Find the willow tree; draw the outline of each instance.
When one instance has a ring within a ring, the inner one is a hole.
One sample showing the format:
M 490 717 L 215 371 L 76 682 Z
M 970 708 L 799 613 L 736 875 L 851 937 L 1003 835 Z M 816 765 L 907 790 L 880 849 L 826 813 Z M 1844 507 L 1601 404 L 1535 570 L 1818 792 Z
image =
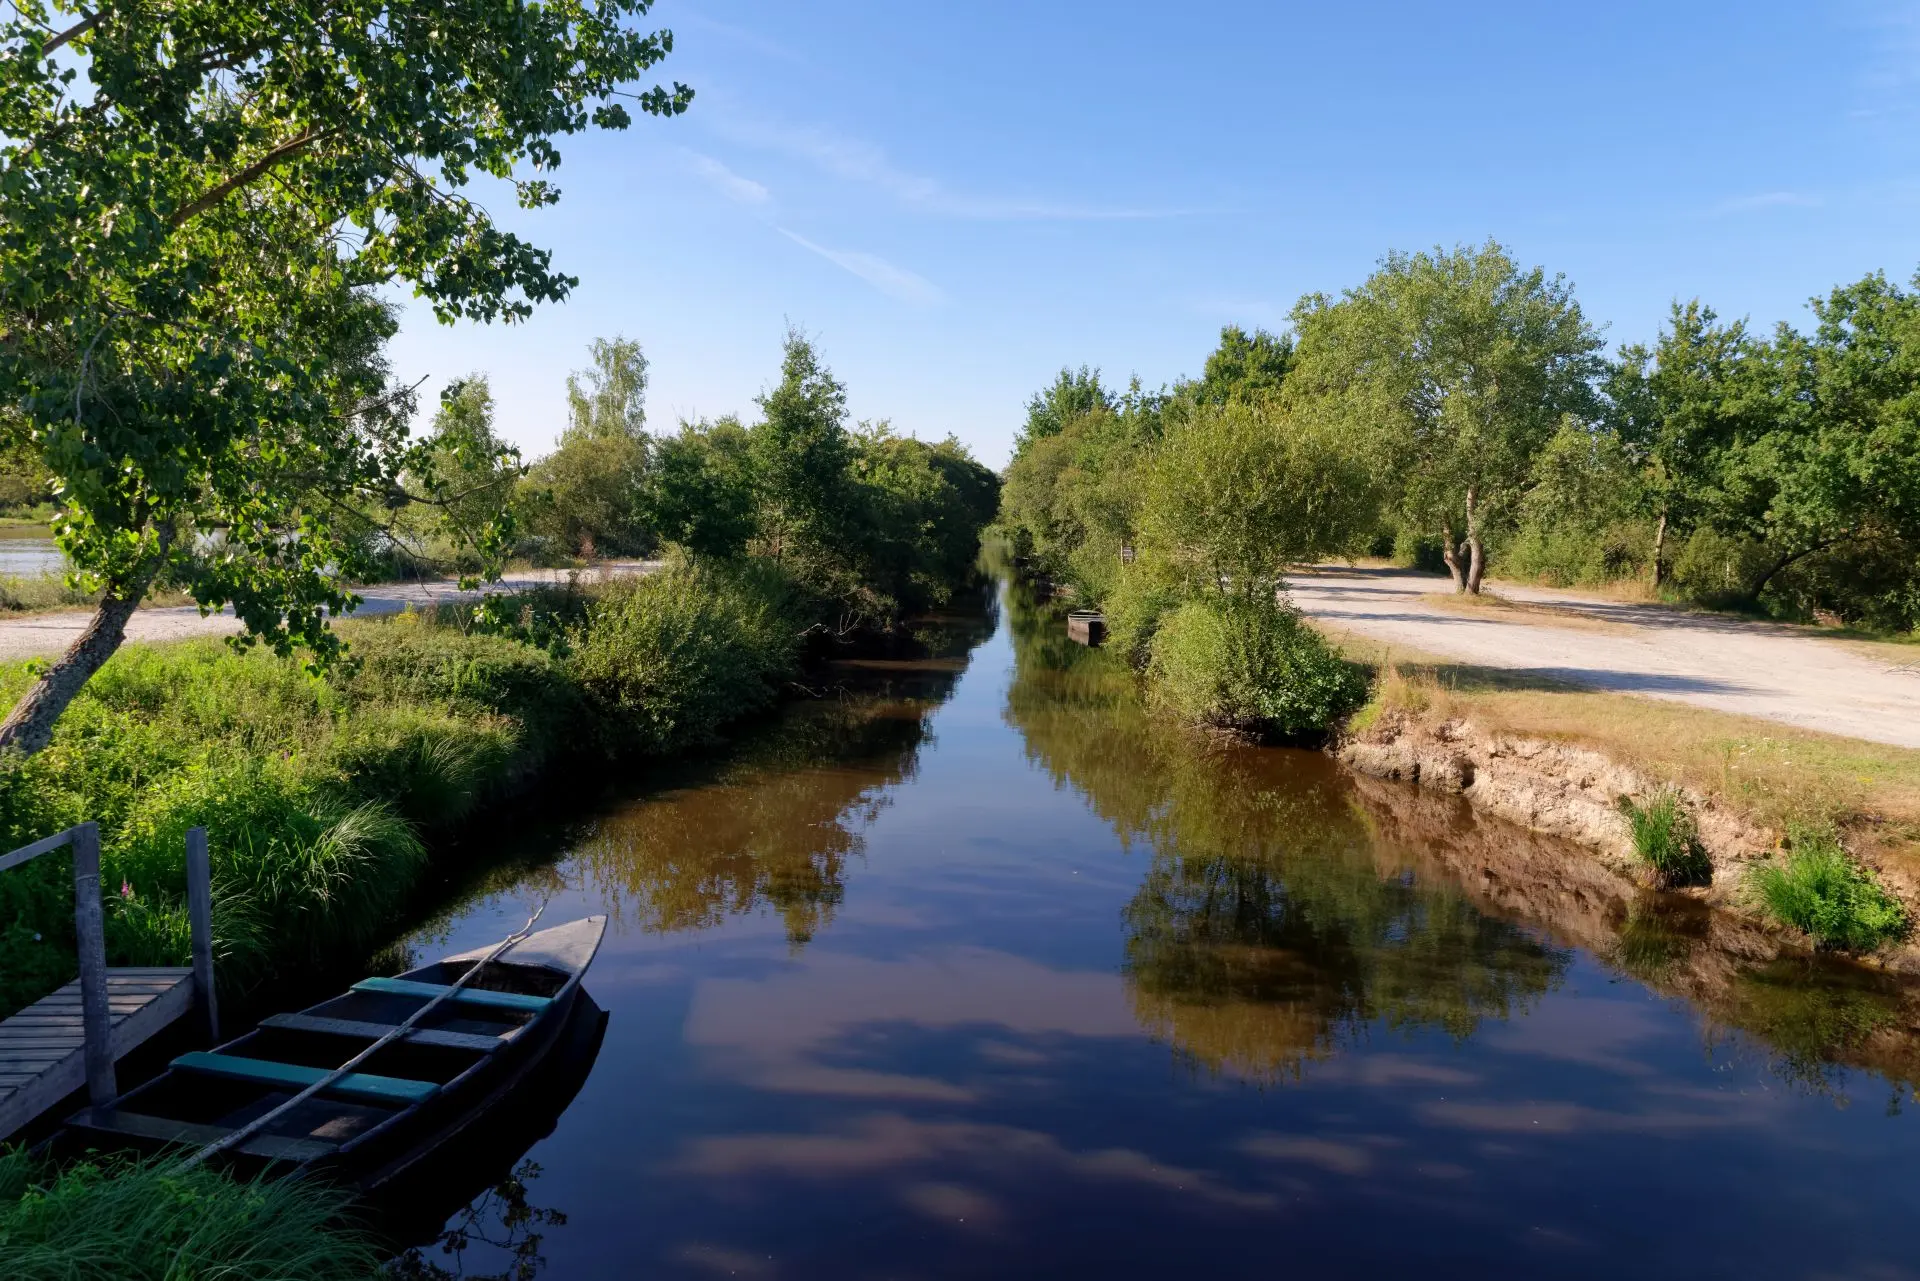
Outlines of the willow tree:
M 43 459 L 53 478 L 57 538 L 101 603 L 81 638 L 45 671 L 0 727 L 0 750 L 38 751 L 64 708 L 119 644 L 136 605 L 160 578 L 187 588 L 205 609 L 231 605 L 252 638 L 329 657 L 338 648 L 325 619 L 355 602 L 342 577 L 369 520 L 415 499 L 442 500 L 425 444 L 413 441 L 378 352 L 394 322 L 370 295 L 385 286 L 408 285 L 443 320 L 516 321 L 573 286 L 543 251 L 498 226 L 471 192 L 475 186 L 532 210 L 555 202 L 556 137 L 631 123 L 623 97 L 654 116 L 678 114 L 692 98 L 687 87 L 627 89 L 672 50 L 671 32 L 632 30 L 653 0 L 441 1 L 398 6 L 385 0 L 107 0 L 74 8 L 16 0 L 0 39 L 0 433 Z M 405 490 L 404 477 L 426 478 L 422 492 Z
M 1534 457 L 1569 416 L 1590 421 L 1598 410 L 1595 382 L 1602 370 L 1600 336 L 1588 325 L 1565 279 L 1519 268 L 1501 246 L 1491 242 L 1481 247 L 1387 256 L 1366 281 L 1337 300 L 1309 295 L 1294 312 L 1298 342 L 1286 394 L 1314 417 L 1330 416 L 1375 447 L 1380 470 L 1398 478 L 1400 515 L 1410 526 L 1438 534 L 1457 588 L 1478 593 L 1485 566 L 1485 535 L 1491 523 L 1508 517 L 1526 490 Z

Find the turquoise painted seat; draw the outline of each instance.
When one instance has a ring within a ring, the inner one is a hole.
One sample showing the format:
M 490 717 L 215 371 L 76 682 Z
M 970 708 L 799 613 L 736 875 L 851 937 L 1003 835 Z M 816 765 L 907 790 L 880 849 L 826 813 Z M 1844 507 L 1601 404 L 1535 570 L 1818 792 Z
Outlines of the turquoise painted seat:
M 517 1012 L 536 1013 L 551 1005 L 551 998 L 462 987 L 449 998 L 455 1003 L 474 1007 Z M 353 990 L 358 991 L 431 998 L 443 995 L 449 990 L 446 986 L 410 980 L 376 977 L 361 980 L 353 985 Z
M 327 1077 L 330 1070 L 195 1050 L 173 1060 L 172 1066 L 190 1071 L 284 1087 L 305 1088 Z M 328 1093 L 369 1102 L 415 1104 L 431 1098 L 441 1090 L 437 1083 L 355 1072 L 346 1075 L 326 1088 Z

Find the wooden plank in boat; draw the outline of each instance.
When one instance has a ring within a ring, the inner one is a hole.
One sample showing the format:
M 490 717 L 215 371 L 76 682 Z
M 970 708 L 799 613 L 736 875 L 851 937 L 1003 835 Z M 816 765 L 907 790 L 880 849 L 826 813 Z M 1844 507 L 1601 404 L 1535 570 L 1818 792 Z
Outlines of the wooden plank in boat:
M 224 1137 L 232 1131 L 227 1127 L 189 1122 L 111 1109 L 94 1110 L 84 1109 L 69 1120 L 68 1125 L 82 1130 L 138 1137 L 163 1142 L 201 1146 Z M 327 1155 L 337 1150 L 337 1144 L 318 1139 L 261 1134 L 243 1141 L 235 1147 L 241 1153 L 275 1160 L 306 1161 Z
M 302 1031 L 376 1040 L 393 1030 L 393 1024 L 333 1018 L 295 1013 L 274 1015 L 262 1020 L 262 1026 L 295 1031 Z M 420 1028 L 409 1029 L 403 1039 L 409 1043 L 485 1052 L 496 1051 L 511 1038 Z
M 476 1007 L 523 1012 L 539 1012 L 551 1004 L 551 998 L 470 988 L 457 989 L 448 999 L 452 1002 Z M 449 990 L 446 986 L 403 979 L 385 978 L 368 978 L 353 984 L 353 990 L 395 995 L 412 996 L 430 999 L 444 994 Z
M 216 1053 L 195 1051 L 179 1056 L 171 1062 L 174 1068 L 283 1087 L 305 1088 L 329 1076 L 329 1070 Z M 436 1083 L 352 1071 L 327 1087 L 327 1092 L 344 1097 L 391 1103 L 415 1104 L 433 1097 L 441 1087 Z

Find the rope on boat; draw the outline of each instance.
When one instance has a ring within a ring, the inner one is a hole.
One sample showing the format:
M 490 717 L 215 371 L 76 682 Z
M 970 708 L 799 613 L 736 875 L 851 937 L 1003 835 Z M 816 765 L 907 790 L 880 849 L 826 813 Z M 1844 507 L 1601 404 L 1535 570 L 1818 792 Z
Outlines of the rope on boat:
M 211 1142 L 183 1160 L 177 1169 L 190 1168 L 218 1153 L 257 1134 L 276 1118 L 335 1083 L 387 1045 L 402 1037 L 430 1012 L 463 988 L 488 964 L 529 936 L 547 905 L 544 901 L 520 930 L 503 940 L 441 993 L 433 997 L 399 1024 L 327 1075 L 253 1121 Z

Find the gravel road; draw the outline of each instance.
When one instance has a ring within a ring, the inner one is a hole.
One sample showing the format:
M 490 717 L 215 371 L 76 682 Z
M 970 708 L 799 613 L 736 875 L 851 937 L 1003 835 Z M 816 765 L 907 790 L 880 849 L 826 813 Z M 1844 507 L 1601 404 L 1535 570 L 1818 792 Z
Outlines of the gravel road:
M 1815 730 L 1920 749 L 1920 660 L 1910 665 L 1875 657 L 1808 629 L 1502 583 L 1489 586 L 1520 609 L 1452 607 L 1421 598 L 1452 591 L 1447 578 L 1393 569 L 1328 567 L 1297 576 L 1289 583 L 1293 600 L 1307 615 L 1380 642 L 1480 665 L 1531 673 L 1605 690 L 1669 699 Z
M 0 621 L 0 662 L 61 654 L 80 634 L 91 617 L 91 610 L 49 612 Z M 203 636 L 226 636 L 241 630 L 238 620 L 226 611 L 202 617 L 196 606 L 142 608 L 129 623 L 127 639 L 131 642 L 163 642 Z M 363 601 L 354 616 L 376 616 L 473 598 L 481 593 L 462 593 L 454 580 L 374 585 L 358 589 Z M 604 562 L 587 571 L 533 570 L 508 575 L 483 589 L 489 593 L 564 582 L 576 571 L 583 582 L 610 576 L 651 572 L 659 561 Z

